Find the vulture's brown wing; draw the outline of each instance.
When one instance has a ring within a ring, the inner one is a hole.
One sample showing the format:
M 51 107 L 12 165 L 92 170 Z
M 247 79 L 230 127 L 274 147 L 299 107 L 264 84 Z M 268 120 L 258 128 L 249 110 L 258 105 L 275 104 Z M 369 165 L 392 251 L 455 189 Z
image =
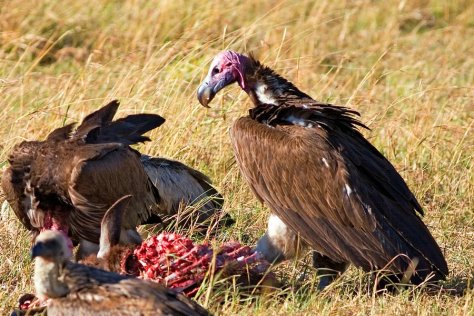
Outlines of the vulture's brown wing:
M 74 139 L 83 139 L 87 137 L 90 132 L 97 128 L 102 127 L 106 125 L 111 122 L 117 111 L 120 104 L 118 100 L 114 100 L 109 103 L 98 110 L 86 116 L 77 129 L 72 137 Z
M 125 315 L 190 316 L 196 316 L 211 315 L 204 308 L 182 295 L 158 285 L 149 284 L 145 281 L 134 279 L 129 279 L 114 284 L 92 285 L 81 290 L 70 294 L 64 298 L 52 300 L 47 309 L 49 315 Z
M 298 233 L 316 250 L 338 262 L 351 262 L 366 269 L 382 268 L 394 257 L 401 254 L 419 258 L 420 277 L 433 270 L 440 276 L 447 274 L 447 267 L 439 248 L 424 224 L 414 211 L 413 197 L 400 194 L 406 190 L 403 180 L 393 183 L 388 182 L 397 178 L 392 175 L 397 172 L 386 159 L 356 133 L 342 133 L 337 129 L 329 131 L 317 125 L 311 128 L 292 125 L 270 127 L 249 118 L 242 118 L 235 123 L 231 131 L 236 158 L 245 177 L 258 197 L 270 206 L 273 212 Z M 392 266 L 401 273 L 407 266 L 407 261 L 399 257 Z
M 155 114 L 143 114 L 129 115 L 125 117 L 109 123 L 102 127 L 94 129 L 87 135 L 86 142 L 89 143 L 97 143 L 118 142 L 124 144 L 130 145 L 141 142 L 150 141 L 150 139 L 143 134 L 160 126 L 165 122 L 164 118 Z
M 68 285 L 70 292 L 66 298 L 52 300 L 48 308 L 48 315 L 138 315 L 183 315 L 210 315 L 205 309 L 191 300 L 159 284 L 130 277 L 79 264 L 69 262 L 63 269 L 62 281 Z
M 68 139 L 73 132 L 73 129 L 76 123 L 72 123 L 56 129 L 51 132 L 47 137 L 46 141 L 53 142 L 59 142 Z
M 141 114 L 129 115 L 123 118 L 113 121 L 112 120 L 118 109 L 119 105 L 119 101 L 115 100 L 109 103 L 98 110 L 86 116 L 75 132 L 72 136 L 72 140 L 78 140 L 83 139 L 87 143 L 106 143 L 115 142 L 129 145 L 150 140 L 148 137 L 141 135 L 162 125 L 165 121 L 164 117 L 154 114 Z
M 71 173 L 68 191 L 72 202 L 76 209 L 70 216 L 72 231 L 82 238 L 98 244 L 101 220 L 108 208 L 118 199 L 125 195 L 133 195 L 123 218 L 123 228 L 128 229 L 134 228 L 146 220 L 153 211 L 156 203 L 157 196 L 140 162 L 138 154 L 122 144 L 114 143 L 107 144 L 89 144 L 77 149 L 73 162 L 74 168 Z

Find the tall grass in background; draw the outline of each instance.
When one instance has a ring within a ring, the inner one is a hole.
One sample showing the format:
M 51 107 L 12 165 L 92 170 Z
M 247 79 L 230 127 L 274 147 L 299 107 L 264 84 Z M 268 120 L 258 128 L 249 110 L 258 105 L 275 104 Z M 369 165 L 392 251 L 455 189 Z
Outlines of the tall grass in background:
M 239 288 L 206 287 L 198 300 L 216 314 L 231 315 L 317 315 L 386 315 L 415 314 L 474 315 L 474 297 L 472 288 L 474 251 L 474 140 L 472 135 L 474 115 L 474 4 L 470 1 L 364 1 L 198 1 L 194 0 L 118 1 L 35 1 L 0 1 L 0 167 L 5 168 L 8 153 L 15 144 L 23 140 L 41 139 L 58 126 L 81 119 L 88 113 L 114 98 L 121 100 L 120 116 L 132 113 L 151 112 L 164 116 L 168 121 L 151 135 L 153 141 L 137 147 L 143 152 L 180 160 L 208 174 L 226 199 L 225 209 L 237 220 L 235 226 L 219 235 L 218 241 L 232 239 L 251 244 L 264 232 L 268 210 L 255 199 L 240 175 L 234 161 L 227 130 L 234 119 L 245 114 L 250 103 L 237 86 L 218 96 L 211 111 L 200 107 L 194 94 L 214 54 L 224 49 L 251 52 L 316 99 L 354 108 L 362 113 L 362 119 L 372 130 L 363 132 L 375 146 L 394 163 L 426 210 L 425 221 L 444 251 L 451 271 L 445 286 L 467 291 L 462 295 L 430 294 L 414 288 L 399 294 L 369 295 L 364 274 L 353 268 L 325 292 L 311 291 L 312 278 L 304 285 L 261 295 L 239 294 Z M 32 265 L 28 255 L 31 240 L 4 202 L 0 215 L 0 313 L 4 314 L 15 305 L 19 294 L 32 291 Z M 299 263 L 287 263 L 280 271 L 288 279 L 297 278 L 305 265 L 303 257 Z

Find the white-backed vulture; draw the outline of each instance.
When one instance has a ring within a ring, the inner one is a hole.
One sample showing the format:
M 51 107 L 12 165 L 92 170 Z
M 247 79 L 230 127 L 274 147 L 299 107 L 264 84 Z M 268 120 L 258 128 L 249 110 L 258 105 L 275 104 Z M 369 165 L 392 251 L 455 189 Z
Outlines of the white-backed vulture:
M 356 117 L 360 114 L 348 108 L 317 102 L 294 85 L 252 57 L 230 51 L 224 51 L 216 56 L 212 62 L 208 74 L 198 89 L 198 99 L 206 108 L 218 91 L 235 82 L 247 93 L 254 105 L 247 116 L 239 118 L 234 122 L 230 132 L 236 159 L 243 175 L 260 201 L 268 205 L 272 212 L 266 233 L 259 241 L 256 248 L 270 261 L 278 261 L 295 255 L 298 234 L 315 251 L 314 263 L 317 268 L 327 268 L 342 272 L 351 263 L 368 271 L 385 268 L 400 276 L 414 268 L 415 272 L 408 275 L 413 283 L 420 283 L 431 275 L 431 281 L 444 279 L 448 273 L 447 264 L 439 247 L 421 218 L 423 211 L 417 200 L 393 166 L 380 152 L 363 137 L 357 128 L 365 127 Z M 319 284 L 325 286 L 330 279 Z
M 32 256 L 35 260 L 34 280 L 36 293 L 40 300 L 49 300 L 46 307 L 48 315 L 191 315 L 209 315 L 209 312 L 192 300 L 174 291 L 156 283 L 114 273 L 69 261 L 72 253 L 67 245 L 66 237 L 60 232 L 47 230 L 39 234 L 32 249 Z

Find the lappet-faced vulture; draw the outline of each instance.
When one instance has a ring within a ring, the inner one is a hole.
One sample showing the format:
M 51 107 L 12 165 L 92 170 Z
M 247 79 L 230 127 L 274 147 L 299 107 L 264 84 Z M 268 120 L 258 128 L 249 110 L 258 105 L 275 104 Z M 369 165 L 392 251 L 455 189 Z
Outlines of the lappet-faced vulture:
M 196 316 L 201 315 L 209 315 L 209 312 L 192 300 L 174 291 L 156 283 L 114 273 L 69 261 L 72 253 L 67 245 L 66 237 L 59 232 L 46 230 L 39 234 L 32 249 L 32 257 L 36 258 L 34 277 L 36 293 L 40 300 L 50 299 L 47 305 L 47 315 L 54 315 L 184 315 Z
M 317 268 L 326 268 L 341 272 L 351 263 L 368 271 L 385 268 L 397 275 L 407 274 L 413 283 L 420 283 L 430 275 L 432 280 L 444 279 L 448 272 L 447 264 L 439 247 L 421 218 L 423 211 L 420 205 L 392 164 L 359 133 L 358 127 L 366 127 L 356 118 L 360 114 L 348 108 L 323 103 L 316 101 L 285 79 L 252 57 L 229 51 L 224 51 L 216 56 L 212 62 L 208 75 L 198 89 L 198 100 L 206 107 L 220 89 L 235 82 L 248 94 L 254 105 L 248 115 L 235 121 L 230 132 L 236 159 L 242 173 L 258 199 L 270 207 L 272 214 L 269 219 L 267 233 L 258 241 L 256 249 L 270 261 L 278 261 L 295 255 L 298 234 L 314 251 L 313 262 Z M 320 287 L 326 285 L 332 278 L 321 279 Z
M 15 146 L 8 158 L 10 165 L 5 171 L 2 180 L 3 190 L 10 205 L 24 226 L 36 235 L 43 229 L 55 229 L 62 230 L 70 236 L 73 242 L 80 244 L 79 258 L 99 250 L 100 223 L 107 209 L 120 198 L 126 195 L 132 195 L 125 212 L 122 226 L 121 243 L 141 243 L 141 238 L 136 229 L 137 225 L 155 222 L 160 219 L 159 215 L 170 215 L 176 213 L 180 202 L 190 204 L 198 199 L 216 195 L 218 199 L 205 202 L 200 211 L 203 219 L 220 208 L 221 198 L 209 184 L 208 178 L 191 168 L 178 172 L 164 164 L 157 165 L 164 159 L 144 157 L 129 145 L 150 140 L 143 134 L 161 125 L 165 121 L 161 116 L 150 114 L 140 114 L 132 115 L 112 121 L 119 105 L 118 101 L 112 101 L 101 109 L 87 116 L 75 131 L 73 123 L 55 130 L 43 141 L 25 141 Z M 183 189 L 176 190 L 177 185 Z M 173 160 L 168 164 L 176 164 Z

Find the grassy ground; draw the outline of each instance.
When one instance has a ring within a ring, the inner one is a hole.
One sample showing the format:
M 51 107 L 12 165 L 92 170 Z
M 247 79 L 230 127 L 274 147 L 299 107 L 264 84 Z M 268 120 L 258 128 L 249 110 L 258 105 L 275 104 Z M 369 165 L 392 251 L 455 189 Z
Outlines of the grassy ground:
M 373 129 L 365 134 L 396 166 L 426 210 L 425 221 L 444 250 L 451 272 L 445 286 L 459 289 L 470 288 L 474 273 L 474 141 L 473 137 L 474 105 L 474 6 L 471 1 L 414 0 L 410 1 L 256 1 L 187 1 L 183 0 L 129 1 L 17 1 L 0 1 L 0 167 L 5 169 L 7 156 L 13 145 L 21 141 L 41 138 L 54 128 L 66 123 L 80 120 L 89 112 L 113 98 L 121 99 L 120 115 L 147 111 L 166 116 L 167 124 L 150 134 L 154 141 L 141 146 L 142 152 L 178 159 L 207 173 L 226 198 L 225 208 L 237 220 L 236 225 L 218 238 L 254 243 L 264 230 L 268 210 L 257 202 L 240 176 L 234 161 L 227 131 L 233 119 L 244 114 L 249 105 L 247 98 L 236 86 L 218 96 L 213 109 L 206 110 L 197 104 L 195 92 L 213 56 L 223 48 L 251 52 L 317 99 L 350 106 L 361 112 L 363 121 Z M 298 291 L 288 290 L 259 297 L 239 295 L 235 288 L 206 288 L 198 300 L 216 314 L 231 315 L 337 315 L 432 315 L 474 315 L 474 293 L 472 289 L 456 296 L 444 293 L 428 294 L 421 289 L 411 289 L 397 295 L 368 295 L 365 275 L 353 268 L 327 290 L 321 293 L 310 290 L 311 280 Z M 28 257 L 29 237 L 4 202 L 0 215 L 0 315 L 8 311 L 21 293 L 32 291 L 32 265 Z M 284 269 L 288 279 L 294 278 L 302 269 L 302 263 L 288 263 Z

